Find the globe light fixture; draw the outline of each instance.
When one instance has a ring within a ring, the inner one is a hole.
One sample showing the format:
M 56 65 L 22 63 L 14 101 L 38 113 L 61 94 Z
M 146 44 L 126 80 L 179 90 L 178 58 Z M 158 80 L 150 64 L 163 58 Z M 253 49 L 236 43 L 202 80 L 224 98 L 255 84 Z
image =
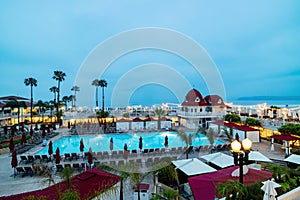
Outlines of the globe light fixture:
M 234 140 L 231 144 L 231 148 L 233 152 L 234 162 L 235 165 L 239 165 L 239 180 L 243 185 L 243 165 L 248 163 L 248 155 L 252 146 L 252 142 L 250 139 L 246 138 L 241 142 L 239 141 L 239 137 L 237 133 L 236 134 L 236 140 Z

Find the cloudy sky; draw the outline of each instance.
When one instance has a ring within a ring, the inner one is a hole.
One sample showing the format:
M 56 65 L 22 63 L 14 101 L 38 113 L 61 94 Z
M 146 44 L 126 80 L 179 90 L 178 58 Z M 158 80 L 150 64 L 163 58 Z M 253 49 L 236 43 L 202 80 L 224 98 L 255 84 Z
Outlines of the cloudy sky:
M 66 79 L 61 85 L 62 96 L 71 95 L 70 89 L 76 84 L 81 88 L 78 98 L 78 104 L 91 106 L 95 104 L 95 91 L 91 84 L 93 78 L 104 79 L 109 83 L 105 90 L 107 106 L 112 105 L 112 98 L 116 99 L 113 104 L 123 106 L 124 102 L 147 105 L 155 103 L 181 101 L 188 87 L 195 87 L 205 96 L 210 93 L 210 83 L 207 79 L 221 78 L 225 94 L 220 94 L 227 102 L 242 96 L 300 96 L 300 1 L 262 1 L 258 0 L 244 1 L 233 0 L 223 1 L 139 1 L 76 1 L 51 1 L 29 1 L 0 1 L 0 78 L 1 82 L 0 96 L 17 95 L 29 98 L 30 90 L 24 84 L 24 78 L 33 77 L 38 80 L 38 85 L 34 90 L 34 99 L 50 100 L 53 96 L 48 89 L 57 83 L 51 78 L 55 70 L 63 71 L 67 74 Z M 138 34 L 134 37 L 124 38 L 118 43 L 118 39 L 126 33 L 136 30 L 146 29 L 150 27 L 176 33 L 203 48 L 205 55 L 198 54 L 196 50 L 167 35 Z M 202 62 L 201 67 L 214 75 L 208 78 L 197 71 L 191 60 L 193 56 Z M 159 47 L 149 44 L 136 49 L 134 45 L 149 39 L 154 43 L 161 39 L 165 46 Z M 120 49 L 129 47 L 130 51 L 118 54 L 112 60 L 104 60 Z M 173 47 L 187 52 L 191 59 L 172 51 Z M 96 57 L 90 70 L 85 68 L 92 56 Z M 84 76 L 83 70 L 88 70 L 89 76 Z M 170 83 L 162 82 L 166 79 L 171 80 Z M 206 63 L 207 58 L 213 66 Z M 107 66 L 100 66 L 103 61 Z M 107 42 L 114 38 L 114 42 Z M 117 101 L 125 98 L 125 101 Z

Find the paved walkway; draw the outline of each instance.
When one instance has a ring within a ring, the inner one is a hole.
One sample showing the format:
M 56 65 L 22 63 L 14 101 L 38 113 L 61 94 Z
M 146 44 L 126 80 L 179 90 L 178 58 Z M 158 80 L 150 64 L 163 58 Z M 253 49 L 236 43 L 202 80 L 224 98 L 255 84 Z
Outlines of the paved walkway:
M 48 182 L 46 178 L 43 178 L 35 176 L 31 177 L 29 176 L 23 177 L 19 176 L 15 177 L 13 176 L 14 172 L 13 168 L 11 168 L 11 158 L 10 154 L 4 154 L 0 156 L 0 196 L 11 195 L 44 188 L 48 186 Z M 264 140 L 260 143 L 254 143 L 252 149 L 260 152 L 271 159 L 279 160 L 283 160 L 285 153 L 281 145 L 275 144 L 274 147 L 274 151 L 271 151 L 271 147 L 270 142 Z M 125 193 L 125 199 L 132 199 L 133 193 L 130 187 L 127 187 Z M 32 154 L 37 151 L 44 147 L 38 146 L 32 149 L 28 152 L 25 153 L 25 155 Z M 150 192 L 154 191 L 153 190 L 153 183 L 151 178 L 150 178 L 144 182 L 151 183 L 151 188 Z M 54 174 L 54 178 L 56 182 L 61 181 L 60 177 Z M 68 134 L 67 129 L 60 129 L 61 134 Z M 199 154 L 195 153 L 190 155 L 190 158 L 199 156 Z M 183 160 L 186 156 L 180 156 Z M 51 139 L 55 140 L 56 138 Z

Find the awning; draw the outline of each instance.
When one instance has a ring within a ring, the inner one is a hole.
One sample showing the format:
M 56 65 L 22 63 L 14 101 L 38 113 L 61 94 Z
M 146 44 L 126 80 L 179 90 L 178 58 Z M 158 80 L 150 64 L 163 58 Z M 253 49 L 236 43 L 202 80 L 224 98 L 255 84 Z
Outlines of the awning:
M 177 167 L 175 168 L 179 169 L 183 172 L 188 176 L 190 176 L 212 172 L 216 171 L 217 170 L 213 168 L 196 158 L 191 158 L 193 159 L 188 159 L 172 161 L 172 163 Z
M 274 162 L 271 160 L 267 157 L 261 153 L 257 151 L 250 151 L 249 156 L 249 160 L 255 161 L 270 162 Z
M 238 182 L 239 181 L 239 177 L 233 177 L 232 178 L 231 173 L 238 168 L 240 167 L 237 166 L 233 166 L 235 167 L 232 167 L 205 174 L 188 178 L 188 181 L 192 191 L 195 200 L 214 200 L 216 196 L 216 192 L 215 191 L 218 184 L 224 183 L 228 180 L 233 180 Z M 272 177 L 272 173 L 270 172 L 259 170 L 249 168 L 248 173 L 244 175 L 243 180 L 244 178 L 244 183 L 245 185 L 249 185 L 257 183 L 268 179 Z
M 271 136 L 271 138 L 275 138 L 276 139 L 288 141 L 299 140 L 300 138 L 293 136 L 287 133 L 283 133 L 280 135 L 275 135 Z
M 291 155 L 285 159 L 283 160 L 285 161 L 297 164 L 300 164 L 300 155 L 297 155 L 293 154 Z
M 233 156 L 230 156 L 226 154 L 220 152 L 211 154 L 205 155 L 200 157 L 204 159 L 208 162 L 213 163 L 213 164 L 218 166 L 222 168 L 226 168 L 227 167 L 232 166 L 234 165 L 234 161 Z

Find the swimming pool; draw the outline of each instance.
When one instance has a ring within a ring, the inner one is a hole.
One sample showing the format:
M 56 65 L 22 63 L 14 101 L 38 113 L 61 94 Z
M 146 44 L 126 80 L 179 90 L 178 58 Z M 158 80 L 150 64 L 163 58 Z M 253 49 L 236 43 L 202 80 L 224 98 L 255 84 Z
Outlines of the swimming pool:
M 69 136 L 63 137 L 54 142 L 53 143 L 53 149 L 54 153 L 58 146 L 61 154 L 68 153 L 79 153 L 80 140 L 83 139 L 84 145 L 84 152 L 86 152 L 91 148 L 93 152 L 106 151 L 110 150 L 110 139 L 113 138 L 113 150 L 124 150 L 124 144 L 126 143 L 128 147 L 128 150 L 139 149 L 139 141 L 140 135 L 143 139 L 143 149 L 160 148 L 164 148 L 164 144 L 165 136 L 169 136 L 168 137 L 169 148 L 182 146 L 186 146 L 184 142 L 179 137 L 176 132 L 169 132 L 164 132 L 143 133 L 125 134 L 105 134 L 97 135 Z M 199 137 L 195 138 L 192 143 L 192 146 L 202 146 L 210 144 L 208 140 L 205 135 L 199 133 Z M 37 155 L 48 154 L 48 146 L 36 153 Z M 217 140 L 213 143 L 216 145 L 220 144 L 224 144 L 224 142 Z

